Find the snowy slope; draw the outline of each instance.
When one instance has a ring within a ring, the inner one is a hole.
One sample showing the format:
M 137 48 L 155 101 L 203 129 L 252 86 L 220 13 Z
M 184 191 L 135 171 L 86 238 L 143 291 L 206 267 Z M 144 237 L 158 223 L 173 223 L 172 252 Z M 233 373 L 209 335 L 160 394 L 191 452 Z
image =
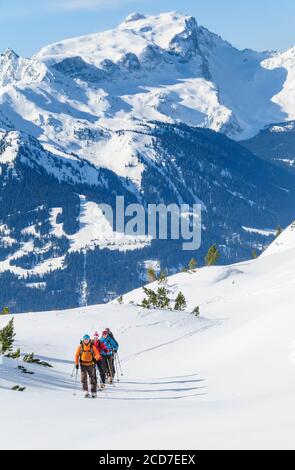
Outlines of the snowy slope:
M 266 60 L 262 64 L 262 66 L 269 70 L 280 70 L 286 75 L 285 79 L 284 84 L 280 92 L 276 94 L 273 98 L 273 102 L 279 105 L 280 108 L 289 116 L 289 120 L 295 119 L 295 45 L 285 52 L 276 54 L 272 57 Z
M 174 294 L 182 290 L 189 301 L 189 309 L 198 304 L 201 310 L 201 317 L 197 318 L 186 312 L 148 311 L 135 306 L 111 304 L 68 311 L 16 315 L 17 347 L 21 348 L 22 354 L 34 351 L 41 359 L 50 360 L 55 369 L 46 370 L 30 367 L 36 373 L 31 376 L 22 375 L 16 368 L 17 362 L 6 360 L 0 368 L 1 420 L 4 424 L 0 442 L 1 448 L 119 448 L 123 449 L 144 448 L 192 448 L 196 449 L 229 448 L 294 448 L 295 406 L 294 343 L 294 264 L 295 244 L 291 226 L 282 236 L 288 249 L 250 261 L 230 266 L 205 268 L 193 273 L 183 273 L 169 278 L 169 287 Z M 121 344 L 120 354 L 124 371 L 121 381 L 101 395 L 98 401 L 86 401 L 72 395 L 75 382 L 70 377 L 74 349 L 82 334 L 108 326 L 113 329 Z M 124 302 L 141 300 L 140 290 L 124 296 Z M 24 393 L 9 391 L 10 387 L 15 384 L 28 386 Z M 5 324 L 10 317 L 2 317 L 0 325 Z
M 295 222 L 294 222 L 284 231 L 278 236 L 275 240 L 262 254 L 263 257 L 275 254 L 278 254 L 290 251 L 290 255 L 291 254 L 295 241 Z

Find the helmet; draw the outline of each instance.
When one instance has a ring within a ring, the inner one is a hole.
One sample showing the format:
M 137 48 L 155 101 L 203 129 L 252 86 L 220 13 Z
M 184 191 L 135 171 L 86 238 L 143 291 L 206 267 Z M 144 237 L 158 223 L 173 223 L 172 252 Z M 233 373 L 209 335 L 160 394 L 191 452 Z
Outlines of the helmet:
M 87 334 L 83 336 L 83 341 L 90 341 L 91 337 L 90 339 L 90 336 Z
M 102 333 L 102 336 L 108 336 L 109 332 L 106 330 L 105 329 Z

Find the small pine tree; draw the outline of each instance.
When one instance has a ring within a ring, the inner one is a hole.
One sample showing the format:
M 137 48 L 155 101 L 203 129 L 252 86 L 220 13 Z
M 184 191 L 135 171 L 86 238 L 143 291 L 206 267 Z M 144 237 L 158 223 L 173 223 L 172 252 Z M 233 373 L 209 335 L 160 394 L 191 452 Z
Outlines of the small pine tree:
M 197 318 L 200 314 L 200 309 L 198 305 L 197 308 L 196 306 L 192 312 L 192 314 L 196 316 Z
M 168 297 L 168 291 L 165 286 L 160 286 L 162 287 L 158 287 L 157 292 L 154 291 L 145 287 L 143 289 L 146 296 L 143 300 L 141 304 L 142 307 L 145 308 L 151 309 L 152 308 L 157 308 L 166 309 L 170 308 L 170 300 Z
M 49 363 L 45 361 L 41 361 L 40 359 L 34 357 L 34 353 L 30 353 L 32 354 L 27 354 L 23 357 L 23 361 L 29 363 L 33 363 L 44 366 L 44 367 L 48 367 L 53 368 L 53 366 Z
M 257 251 L 255 250 L 253 250 L 252 253 L 252 258 L 255 259 L 258 257 Z
M 185 298 L 182 292 L 179 292 L 175 300 L 175 304 L 174 309 L 180 311 L 182 311 L 186 309 L 187 303 Z
M 147 297 L 148 298 L 143 299 L 142 303 L 141 305 L 145 308 L 156 308 L 158 305 L 157 294 L 151 289 L 149 289 L 145 287 L 143 287 L 144 292 Z
M 151 308 L 151 305 L 148 299 L 144 298 L 142 301 L 141 306 L 142 307 L 147 309 Z
M 167 280 L 167 274 L 166 270 L 161 270 L 160 274 L 159 275 L 157 281 L 158 279 L 158 284 L 161 285 L 162 285 L 166 286 L 168 281 Z
M 191 258 L 190 262 L 189 260 L 188 268 L 189 270 L 194 271 L 196 269 L 197 265 L 197 261 L 193 258 Z
M 122 295 L 118 297 L 117 300 L 119 305 L 122 305 L 123 303 L 123 296 Z
M 275 236 L 276 238 L 279 237 L 283 230 L 282 229 L 279 224 L 276 229 L 276 235 Z
M 216 264 L 216 263 L 220 257 L 220 252 L 219 254 L 218 249 L 216 243 L 209 248 L 209 249 L 205 258 L 206 265 L 209 266 Z
M 8 352 L 10 353 L 6 354 L 6 357 L 13 359 L 19 359 L 20 357 L 20 348 L 17 349 L 17 350 L 13 352 Z
M 14 318 L 12 318 L 9 322 L 4 328 L 0 330 L 0 347 L 2 351 L 2 354 L 8 353 L 12 351 L 13 347 L 14 339 L 15 335 L 14 328 Z
M 10 314 L 10 310 L 9 307 L 4 307 L 1 312 L 2 315 L 5 315 Z
M 168 297 L 168 293 L 167 289 L 163 286 L 164 287 L 159 287 L 157 291 L 157 307 L 163 309 L 169 308 L 170 304 L 170 300 Z
M 156 281 L 157 278 L 155 270 L 151 265 L 149 268 L 148 266 L 147 273 L 147 278 L 149 282 L 150 283 Z

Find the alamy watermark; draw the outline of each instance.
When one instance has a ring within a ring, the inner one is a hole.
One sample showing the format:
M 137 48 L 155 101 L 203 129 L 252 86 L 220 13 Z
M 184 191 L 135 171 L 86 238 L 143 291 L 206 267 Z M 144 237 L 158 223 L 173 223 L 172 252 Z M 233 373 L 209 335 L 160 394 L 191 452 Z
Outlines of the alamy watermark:
M 122 233 L 127 236 L 138 237 L 147 236 L 152 239 L 165 240 L 183 240 L 182 247 L 186 251 L 199 249 L 201 244 L 201 204 L 182 204 L 178 205 L 174 203 L 167 205 L 162 203 L 158 204 L 149 204 L 146 206 L 136 203 L 129 204 L 125 206 L 125 201 L 124 196 L 116 196 L 115 212 L 110 204 L 99 204 L 98 206 L 113 229 L 118 233 Z

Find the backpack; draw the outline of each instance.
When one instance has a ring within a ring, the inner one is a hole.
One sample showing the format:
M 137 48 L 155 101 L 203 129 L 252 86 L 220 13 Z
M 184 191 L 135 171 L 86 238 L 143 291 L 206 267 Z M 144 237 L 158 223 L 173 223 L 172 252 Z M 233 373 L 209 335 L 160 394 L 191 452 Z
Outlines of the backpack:
M 82 340 L 80 343 L 81 347 L 80 348 L 80 354 L 79 359 L 81 364 L 84 365 L 93 365 L 95 362 L 94 352 L 93 350 L 92 343 L 89 343 L 89 345 L 85 345 Z

